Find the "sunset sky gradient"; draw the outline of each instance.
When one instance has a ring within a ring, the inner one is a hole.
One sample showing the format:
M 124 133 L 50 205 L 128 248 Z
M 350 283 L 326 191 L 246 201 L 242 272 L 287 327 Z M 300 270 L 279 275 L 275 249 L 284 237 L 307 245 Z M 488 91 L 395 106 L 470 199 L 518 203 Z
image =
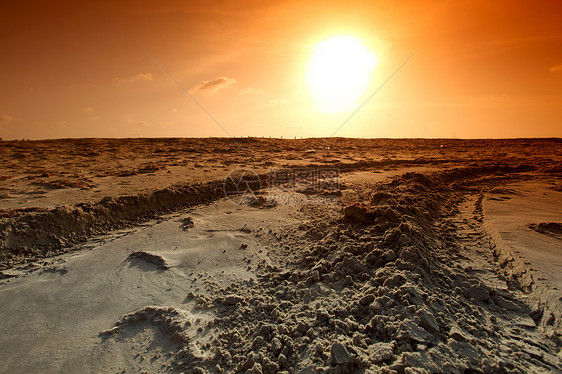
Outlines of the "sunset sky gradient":
M 322 113 L 316 108 L 306 82 L 307 65 L 315 45 L 333 36 L 348 35 L 358 38 L 376 54 L 378 62 L 364 94 L 364 100 L 412 53 L 416 54 L 336 135 L 359 137 L 457 137 L 461 138 L 562 137 L 562 3 L 558 1 L 326 1 L 101 1 L 81 2 L 20 0 L 1 3 L 0 10 L 0 136 L 4 138 L 123 137 L 276 136 L 292 137 L 329 136 L 351 113 Z M 224 132 L 150 57 L 162 64 L 176 80 L 225 128 Z

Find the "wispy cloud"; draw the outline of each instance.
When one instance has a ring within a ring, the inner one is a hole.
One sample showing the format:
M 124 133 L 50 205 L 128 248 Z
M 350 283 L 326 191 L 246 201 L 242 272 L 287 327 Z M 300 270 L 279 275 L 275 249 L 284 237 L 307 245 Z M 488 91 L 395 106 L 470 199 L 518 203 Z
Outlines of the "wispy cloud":
M 209 81 L 203 81 L 198 84 L 188 91 L 192 94 L 198 93 L 209 94 L 214 94 L 223 89 L 233 85 L 238 82 L 234 79 L 221 76 L 213 80 Z
M 241 96 L 242 95 L 262 95 L 264 94 L 264 90 L 262 89 L 250 87 L 247 87 L 240 91 Z
M 557 72 L 561 72 L 562 70 L 562 64 L 560 64 L 558 65 L 552 66 L 549 70 L 549 71 L 554 73 Z
M 8 122 L 13 120 L 15 118 L 11 116 L 6 114 L 2 114 L 4 115 L 0 115 L 0 122 Z
M 285 105 L 289 103 L 289 100 L 285 98 L 279 98 L 275 99 L 272 99 L 268 101 L 265 105 L 267 107 L 271 107 Z
M 152 81 L 154 77 L 151 73 L 140 73 L 136 75 L 131 77 L 122 78 L 118 77 L 113 79 L 113 83 L 114 82 L 119 85 L 128 84 L 133 83 L 139 81 Z
M 99 119 L 100 117 L 94 114 L 95 113 L 95 109 L 91 107 L 84 107 L 80 109 L 84 112 L 88 115 L 89 115 L 90 120 L 94 121 Z

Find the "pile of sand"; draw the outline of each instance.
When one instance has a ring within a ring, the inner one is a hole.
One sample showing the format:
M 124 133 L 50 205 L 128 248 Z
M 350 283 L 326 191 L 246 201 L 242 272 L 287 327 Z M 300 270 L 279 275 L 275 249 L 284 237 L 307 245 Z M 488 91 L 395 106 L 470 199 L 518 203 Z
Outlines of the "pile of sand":
M 556 345 L 560 343 L 559 331 L 547 338 L 540 331 L 539 325 L 560 325 L 551 312 L 521 301 L 519 291 L 499 274 L 495 274 L 496 284 L 484 281 L 475 269 L 476 262 L 468 266 L 459 266 L 467 249 L 455 219 L 469 227 L 478 225 L 477 217 L 459 216 L 459 204 L 469 196 L 514 178 L 514 173 L 532 170 L 529 166 L 498 166 L 488 165 L 456 169 L 432 174 L 407 173 L 389 182 L 377 185 L 366 194 L 348 194 L 347 199 L 355 200 L 355 204 L 342 208 L 311 204 L 295 209 L 309 222 L 278 232 L 272 232 L 268 238 L 276 265 L 261 265 L 258 278 L 217 288 L 208 294 L 188 294 L 188 305 L 214 316 L 199 332 L 205 339 L 185 333 L 191 326 L 190 316 L 182 309 L 150 307 L 125 315 L 115 328 L 103 333 L 105 338 L 118 336 L 122 327 L 132 323 L 150 323 L 165 330 L 181 347 L 171 359 L 176 369 L 194 372 L 250 372 L 254 373 L 301 372 L 350 373 L 354 372 L 429 373 L 562 371 Z M 477 243 L 487 243 L 483 233 L 482 235 Z M 489 246 L 477 250 L 493 252 Z M 474 210 L 478 209 L 478 198 Z

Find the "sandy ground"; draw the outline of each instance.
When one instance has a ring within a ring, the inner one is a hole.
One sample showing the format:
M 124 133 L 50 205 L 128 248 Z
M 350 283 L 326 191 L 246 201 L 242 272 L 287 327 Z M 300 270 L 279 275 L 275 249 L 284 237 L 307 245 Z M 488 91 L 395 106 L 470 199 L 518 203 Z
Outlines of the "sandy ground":
M 234 372 L 270 373 L 287 372 L 365 373 L 561 372 L 561 271 L 562 143 L 556 140 L 462 141 L 458 140 L 258 139 L 142 139 L 138 140 L 78 140 L 0 143 L 1 160 L 0 279 L 0 373 Z M 336 168 L 340 171 L 337 190 L 287 185 L 267 186 L 267 172 L 279 168 Z M 224 196 L 224 177 L 241 166 L 260 175 L 263 188 L 254 194 Z

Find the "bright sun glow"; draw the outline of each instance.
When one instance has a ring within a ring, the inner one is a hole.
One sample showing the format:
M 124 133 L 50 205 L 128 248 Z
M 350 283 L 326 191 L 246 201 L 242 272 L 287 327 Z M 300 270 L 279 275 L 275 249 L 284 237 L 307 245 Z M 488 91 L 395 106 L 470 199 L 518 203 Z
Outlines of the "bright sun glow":
M 357 106 L 357 102 L 366 89 L 372 72 L 377 63 L 375 55 L 357 38 L 350 36 L 336 36 L 319 43 L 316 47 L 309 62 L 307 74 L 307 82 L 317 106 L 321 111 L 329 113 L 350 111 Z

